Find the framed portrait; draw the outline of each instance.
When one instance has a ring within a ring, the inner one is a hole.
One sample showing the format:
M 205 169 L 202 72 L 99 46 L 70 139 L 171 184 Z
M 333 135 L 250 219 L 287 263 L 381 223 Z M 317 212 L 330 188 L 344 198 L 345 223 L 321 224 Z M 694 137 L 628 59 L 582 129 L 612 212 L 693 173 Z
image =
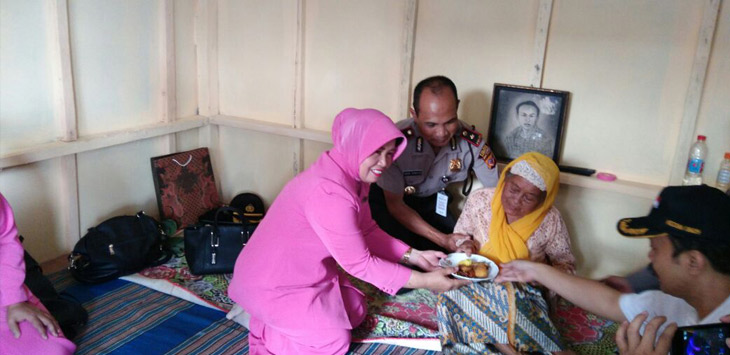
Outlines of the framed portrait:
M 508 162 L 529 151 L 537 151 L 551 158 L 558 164 L 562 136 L 569 96 L 569 92 L 563 91 L 502 84 L 495 84 L 493 94 L 491 116 L 487 142 L 498 160 L 502 162 Z

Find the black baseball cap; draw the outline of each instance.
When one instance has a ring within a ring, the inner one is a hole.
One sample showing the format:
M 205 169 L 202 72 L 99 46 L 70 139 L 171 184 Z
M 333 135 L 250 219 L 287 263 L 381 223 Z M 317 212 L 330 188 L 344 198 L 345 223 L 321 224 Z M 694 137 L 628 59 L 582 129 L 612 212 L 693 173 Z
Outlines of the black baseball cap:
M 619 220 L 617 227 L 620 234 L 629 237 L 645 237 L 650 238 L 666 233 L 673 236 L 690 238 L 699 241 L 724 244 L 730 244 L 730 196 L 717 189 L 704 185 L 697 186 L 672 186 L 664 188 L 655 201 L 649 215 L 644 217 L 626 218 Z

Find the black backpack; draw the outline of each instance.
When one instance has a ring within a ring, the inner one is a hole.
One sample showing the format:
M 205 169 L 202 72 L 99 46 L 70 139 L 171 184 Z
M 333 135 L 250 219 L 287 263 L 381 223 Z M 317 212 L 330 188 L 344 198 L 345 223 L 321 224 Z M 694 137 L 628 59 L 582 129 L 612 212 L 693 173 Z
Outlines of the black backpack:
M 69 257 L 69 269 L 71 274 L 76 280 L 86 283 L 100 283 L 137 272 L 147 267 L 159 265 L 168 261 L 172 255 L 171 251 L 163 249 L 163 242 L 167 237 L 161 225 L 153 218 L 146 215 L 141 211 L 133 216 L 119 216 L 108 219 L 97 226 L 89 229 L 87 234 L 78 241 Z

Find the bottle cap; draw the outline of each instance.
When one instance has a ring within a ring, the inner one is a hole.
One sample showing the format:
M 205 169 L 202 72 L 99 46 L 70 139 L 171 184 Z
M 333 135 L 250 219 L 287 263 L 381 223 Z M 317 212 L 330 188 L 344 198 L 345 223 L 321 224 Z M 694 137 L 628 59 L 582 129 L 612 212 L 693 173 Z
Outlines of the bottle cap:
M 702 135 L 698 135 L 698 140 L 704 141 L 706 140 L 706 136 Z

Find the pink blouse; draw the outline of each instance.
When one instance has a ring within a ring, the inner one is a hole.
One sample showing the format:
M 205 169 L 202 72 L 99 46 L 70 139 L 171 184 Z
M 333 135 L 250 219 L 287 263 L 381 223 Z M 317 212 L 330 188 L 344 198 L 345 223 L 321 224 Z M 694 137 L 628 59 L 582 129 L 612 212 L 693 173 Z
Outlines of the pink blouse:
M 409 281 L 412 270 L 398 263 L 409 246 L 383 232 L 372 219 L 368 201 L 369 184 L 359 181 L 359 165 L 364 159 L 389 141 L 398 138 L 404 142 L 402 135 L 388 117 L 376 111 L 347 109 L 338 115 L 333 126 L 333 149 L 322 154 L 314 164 L 287 184 L 276 199 L 237 260 L 232 280 L 228 290 L 230 297 L 254 317 L 269 325 L 281 329 L 352 328 L 340 287 L 349 287 L 353 289 L 342 270 L 377 287 L 384 292 L 394 294 Z M 398 154 L 404 149 L 401 143 Z
M 530 255 L 530 260 L 543 263 L 549 264 L 563 271 L 571 274 L 575 272 L 575 258 L 571 251 L 571 244 L 567 228 L 558 210 L 553 206 L 548 212 L 543 221 L 526 242 Z M 454 232 L 470 235 L 482 246 L 489 238 L 488 233 L 492 216 L 491 203 L 494 196 L 494 188 L 485 188 L 473 192 L 466 201 L 463 211 L 455 227 Z
M 5 307 L 17 303 L 27 301 L 28 297 L 25 290 L 24 282 L 25 274 L 24 253 L 23 248 L 18 238 L 18 232 L 15 224 L 11 207 L 2 194 L 0 194 L 0 286 L 0 307 Z M 3 319 L 0 321 L 4 322 L 7 320 Z

